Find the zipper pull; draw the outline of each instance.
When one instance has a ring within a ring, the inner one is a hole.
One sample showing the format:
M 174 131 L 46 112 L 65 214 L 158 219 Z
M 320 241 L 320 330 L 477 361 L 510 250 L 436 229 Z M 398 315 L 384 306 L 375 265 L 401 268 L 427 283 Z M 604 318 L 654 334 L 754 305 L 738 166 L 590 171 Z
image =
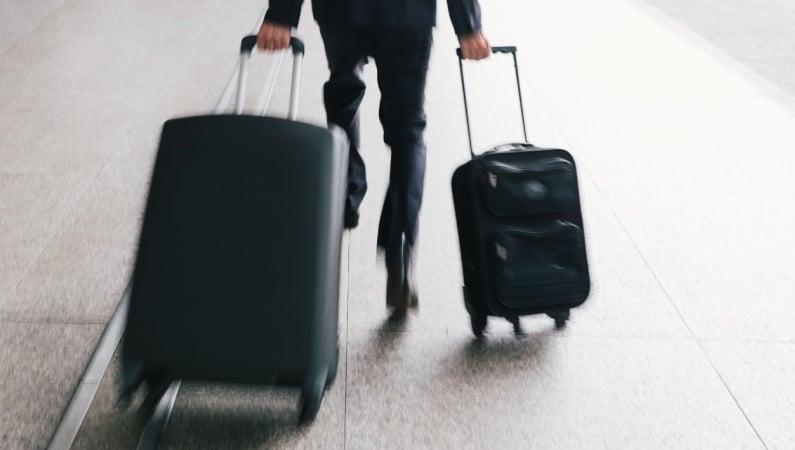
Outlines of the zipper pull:
M 497 177 L 494 173 L 490 172 L 487 172 L 489 183 L 492 187 L 494 189 L 498 188 L 497 187 Z
M 507 257 L 508 257 L 506 248 L 498 243 L 496 244 L 495 245 L 496 249 L 496 253 L 499 258 L 505 261 L 507 261 Z

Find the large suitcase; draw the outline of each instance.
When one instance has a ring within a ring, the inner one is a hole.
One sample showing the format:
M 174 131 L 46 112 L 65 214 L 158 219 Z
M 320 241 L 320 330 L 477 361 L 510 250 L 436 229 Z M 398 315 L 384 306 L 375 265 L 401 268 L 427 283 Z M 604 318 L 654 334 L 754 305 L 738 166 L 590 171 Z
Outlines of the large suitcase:
M 454 172 L 452 183 L 464 279 L 464 298 L 475 336 L 482 336 L 489 316 L 501 316 L 512 322 L 517 334 L 522 333 L 518 317 L 531 314 L 546 314 L 555 319 L 556 327 L 562 327 L 568 319 L 570 309 L 582 304 L 589 294 L 590 283 L 575 162 L 570 153 L 561 149 L 538 148 L 528 144 L 515 47 L 494 47 L 494 53 L 508 53 L 513 56 L 525 142 L 501 145 L 477 156 L 473 150 L 461 52 L 458 52 L 471 158 Z
M 126 389 L 134 389 L 142 380 L 164 388 L 174 380 L 187 380 L 295 386 L 301 388 L 301 422 L 312 421 L 318 412 L 324 390 L 336 376 L 338 356 L 338 305 L 341 245 L 348 151 L 343 133 L 295 121 L 302 43 L 292 38 L 294 61 L 289 120 L 255 115 L 211 115 L 180 118 L 165 122 L 152 176 L 135 265 L 122 357 L 129 374 Z M 257 38 L 248 35 L 242 42 L 237 111 L 241 112 L 248 60 Z

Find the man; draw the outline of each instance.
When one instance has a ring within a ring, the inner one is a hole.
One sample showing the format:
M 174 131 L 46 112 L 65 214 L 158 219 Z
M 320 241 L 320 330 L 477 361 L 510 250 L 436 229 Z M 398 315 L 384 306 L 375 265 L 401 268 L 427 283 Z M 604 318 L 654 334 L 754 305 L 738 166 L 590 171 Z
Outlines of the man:
M 345 228 L 357 227 L 359 216 L 358 210 L 366 191 L 365 167 L 359 151 L 359 123 L 358 110 L 365 91 L 361 70 L 370 56 L 376 62 L 381 98 L 379 116 L 384 132 L 384 141 L 391 149 L 389 184 L 380 219 L 377 245 L 384 251 L 387 268 L 387 304 L 396 316 L 403 316 L 408 308 L 417 306 L 417 296 L 411 274 L 412 250 L 417 238 L 419 213 L 423 192 L 426 153 L 423 134 L 426 124 L 424 109 L 424 94 L 436 12 L 436 0 L 312 0 L 313 14 L 320 27 L 330 72 L 330 79 L 324 84 L 324 101 L 328 122 L 343 127 L 350 141 L 348 187 L 345 210 Z M 478 0 L 447 0 L 451 20 L 465 59 L 484 59 L 491 53 L 490 45 L 481 32 L 480 11 Z M 303 0 L 272 0 L 258 35 L 258 47 L 268 50 L 280 50 L 289 46 L 291 28 L 297 26 Z

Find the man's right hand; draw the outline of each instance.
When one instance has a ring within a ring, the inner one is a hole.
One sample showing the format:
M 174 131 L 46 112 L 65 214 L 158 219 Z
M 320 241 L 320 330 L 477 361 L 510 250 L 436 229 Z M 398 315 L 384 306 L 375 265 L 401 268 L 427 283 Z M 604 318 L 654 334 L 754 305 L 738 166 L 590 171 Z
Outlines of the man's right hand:
M 288 48 L 290 44 L 291 30 L 289 26 L 282 25 L 266 21 L 262 25 L 258 33 L 257 40 L 257 47 L 264 50 L 280 50 Z

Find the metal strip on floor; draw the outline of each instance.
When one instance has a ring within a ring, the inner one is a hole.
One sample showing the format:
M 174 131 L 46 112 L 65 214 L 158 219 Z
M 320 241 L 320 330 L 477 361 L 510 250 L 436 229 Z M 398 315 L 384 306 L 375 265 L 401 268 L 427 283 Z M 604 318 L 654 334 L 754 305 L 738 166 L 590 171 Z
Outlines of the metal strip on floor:
M 115 311 L 102 336 L 78 385 L 70 403 L 55 432 L 48 448 L 52 450 L 66 450 L 70 448 L 83 422 L 106 371 L 111 361 L 123 334 L 127 315 L 131 286 L 132 282 L 129 282 Z

